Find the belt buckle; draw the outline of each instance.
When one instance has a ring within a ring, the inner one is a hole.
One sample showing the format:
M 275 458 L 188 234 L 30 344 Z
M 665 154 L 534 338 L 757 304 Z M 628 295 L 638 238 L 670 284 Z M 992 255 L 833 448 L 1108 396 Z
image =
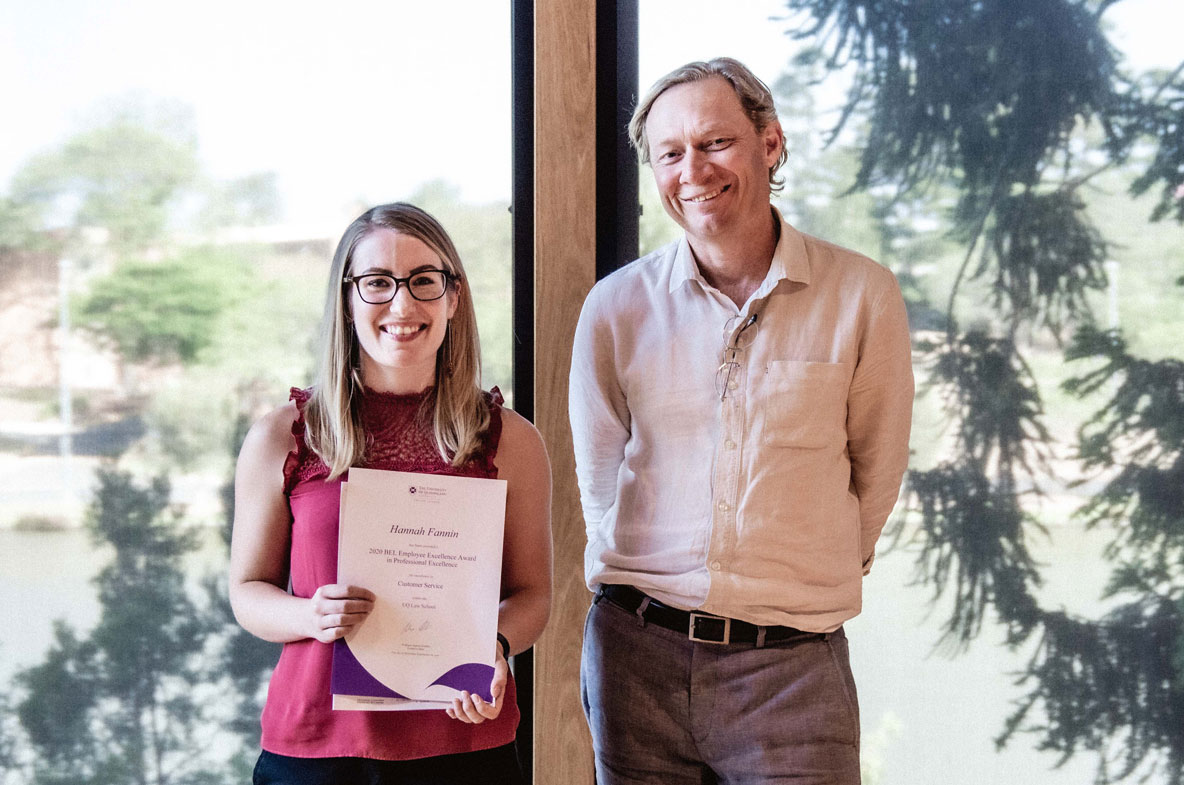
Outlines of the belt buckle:
M 723 645 L 730 643 L 730 631 L 731 619 L 692 611 L 689 614 L 689 623 L 688 636 L 691 641 Z M 700 629 L 699 622 L 710 622 L 705 625 L 706 629 Z M 714 634 L 715 629 L 720 631 L 718 636 Z M 707 634 L 711 637 L 702 637 Z

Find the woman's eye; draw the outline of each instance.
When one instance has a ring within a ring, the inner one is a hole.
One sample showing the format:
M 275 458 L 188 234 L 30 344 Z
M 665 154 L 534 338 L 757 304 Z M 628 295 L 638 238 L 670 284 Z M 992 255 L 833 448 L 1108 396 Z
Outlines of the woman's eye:
M 426 287 L 434 285 L 435 279 L 430 275 L 420 275 L 413 277 L 410 281 L 410 285 L 416 287 Z
M 389 288 L 392 283 L 384 277 L 378 276 L 367 279 L 365 283 L 366 288 L 373 290 L 379 290 Z

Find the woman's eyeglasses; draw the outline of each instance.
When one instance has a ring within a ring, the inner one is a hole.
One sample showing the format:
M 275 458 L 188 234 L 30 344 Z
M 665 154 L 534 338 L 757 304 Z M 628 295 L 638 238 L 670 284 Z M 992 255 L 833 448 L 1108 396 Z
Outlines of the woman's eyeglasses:
M 397 294 L 400 285 L 404 285 L 415 300 L 422 301 L 432 301 L 440 298 L 446 293 L 449 281 L 455 277 L 446 270 L 438 269 L 420 270 L 407 277 L 400 278 L 386 273 L 371 273 L 343 278 L 343 284 L 354 283 L 361 299 L 368 304 L 384 304 L 392 301 Z

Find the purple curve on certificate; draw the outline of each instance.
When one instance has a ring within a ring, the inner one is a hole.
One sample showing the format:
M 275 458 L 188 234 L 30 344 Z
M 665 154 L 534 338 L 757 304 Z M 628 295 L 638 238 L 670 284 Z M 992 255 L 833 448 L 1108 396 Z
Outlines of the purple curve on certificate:
M 462 689 L 491 701 L 490 686 L 494 669 L 506 492 L 506 481 L 452 476 L 352 468 L 347 482 L 342 484 L 337 582 L 365 587 L 377 595 L 373 611 L 355 631 L 334 644 L 331 690 L 335 709 L 364 710 L 443 709 Z

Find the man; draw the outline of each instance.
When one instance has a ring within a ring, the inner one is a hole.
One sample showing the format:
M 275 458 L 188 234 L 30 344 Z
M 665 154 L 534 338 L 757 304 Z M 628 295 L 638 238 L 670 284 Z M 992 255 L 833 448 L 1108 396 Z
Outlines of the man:
M 889 270 L 853 252 L 797 232 L 769 203 L 787 154 L 769 89 L 740 63 L 722 58 L 684 66 L 661 79 L 639 103 L 629 128 L 640 158 L 651 164 L 664 209 L 685 230 L 683 239 L 635 261 L 595 285 L 584 306 L 576 334 L 570 389 L 571 419 L 587 533 L 586 580 L 597 594 L 586 625 L 582 669 L 585 709 L 593 735 L 598 783 L 766 782 L 791 778 L 798 783 L 858 783 L 858 709 L 842 624 L 860 611 L 862 577 L 870 567 L 877 538 L 896 500 L 906 463 L 913 388 L 906 312 L 897 283 Z

